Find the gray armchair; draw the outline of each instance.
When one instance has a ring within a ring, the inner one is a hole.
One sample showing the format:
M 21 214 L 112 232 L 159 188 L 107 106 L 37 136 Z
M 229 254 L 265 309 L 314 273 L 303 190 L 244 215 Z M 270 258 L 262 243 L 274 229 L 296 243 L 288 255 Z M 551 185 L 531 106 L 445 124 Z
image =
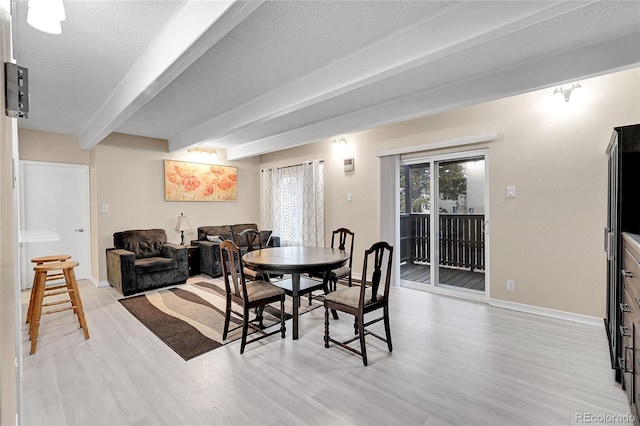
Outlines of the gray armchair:
M 106 249 L 107 279 L 110 285 L 114 287 L 125 296 L 151 289 L 171 285 L 185 283 L 188 277 L 188 252 L 187 247 L 167 242 L 166 232 L 161 229 L 150 229 L 148 230 L 132 230 L 114 233 L 114 248 Z

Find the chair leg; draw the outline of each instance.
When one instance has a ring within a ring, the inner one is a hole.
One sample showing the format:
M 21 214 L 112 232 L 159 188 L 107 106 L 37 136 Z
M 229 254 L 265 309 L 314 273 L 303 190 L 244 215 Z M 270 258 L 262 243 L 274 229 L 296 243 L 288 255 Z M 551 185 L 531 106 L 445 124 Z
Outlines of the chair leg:
M 310 306 L 312 305 L 312 301 L 313 297 L 312 292 L 309 292 L 308 295 L 308 302 Z
M 357 335 L 359 334 L 358 319 L 357 315 L 354 320 L 354 334 Z
M 231 302 L 230 295 L 227 295 L 226 301 L 225 314 L 225 319 L 223 331 L 223 340 L 226 340 L 227 338 L 229 327 L 231 312 Z
M 359 335 L 362 357 L 364 365 L 365 366 L 367 366 L 368 362 L 367 361 L 366 346 L 365 341 L 364 322 L 364 318 L 360 318 L 359 322 L 358 320 Z
M 392 347 L 392 343 L 390 331 L 389 317 L 389 313 L 388 306 L 386 303 L 383 310 L 384 312 L 384 324 L 386 336 L 389 352 L 392 352 L 393 348 Z
M 280 308 L 281 314 L 281 338 L 285 338 L 286 331 L 285 324 L 285 310 L 284 306 L 285 302 L 285 295 L 283 294 L 281 298 L 281 310 Z
M 243 311 L 243 324 L 241 341 L 241 345 L 240 354 L 243 354 L 246 344 L 248 332 L 249 318 L 249 312 L 247 308 L 245 307 Z
M 324 335 L 325 348 L 329 348 L 329 311 L 328 307 L 325 306 L 325 337 Z
M 264 306 L 261 306 L 256 308 L 256 319 L 260 328 L 264 328 L 263 320 L 263 316 Z

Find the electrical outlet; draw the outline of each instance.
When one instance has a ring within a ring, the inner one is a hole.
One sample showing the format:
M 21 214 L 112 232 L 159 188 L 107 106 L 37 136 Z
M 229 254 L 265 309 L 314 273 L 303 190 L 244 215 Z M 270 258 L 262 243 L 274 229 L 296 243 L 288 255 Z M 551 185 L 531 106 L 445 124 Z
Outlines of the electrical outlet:
M 508 291 L 515 291 L 515 281 L 511 280 L 507 280 L 506 282 L 506 286 Z

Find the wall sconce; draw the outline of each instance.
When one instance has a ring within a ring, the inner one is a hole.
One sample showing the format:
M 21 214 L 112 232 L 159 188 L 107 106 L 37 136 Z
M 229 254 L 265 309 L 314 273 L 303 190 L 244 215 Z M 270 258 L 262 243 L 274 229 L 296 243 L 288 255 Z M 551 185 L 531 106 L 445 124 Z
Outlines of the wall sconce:
M 347 143 L 346 139 L 343 137 L 339 138 L 341 139 L 334 139 L 332 145 L 332 149 L 342 149 L 346 147 Z
M 181 245 L 185 245 L 184 242 L 184 231 L 190 230 L 191 228 L 189 223 L 187 217 L 182 214 L 184 213 L 181 213 L 179 217 L 178 215 L 177 223 L 175 229 L 176 232 L 180 232 L 181 234 Z
M 28 2 L 27 23 L 32 27 L 42 32 L 50 34 L 61 34 L 62 31 L 61 24 L 66 18 L 63 2 L 62 0 L 29 0 Z
M 217 152 L 215 149 L 207 147 L 201 146 L 193 146 L 195 147 L 188 148 L 187 151 L 188 153 L 193 154 L 207 155 L 213 157 L 217 157 Z
M 570 87 L 556 87 L 553 93 L 555 94 L 559 93 L 563 95 L 564 99 L 565 102 L 569 102 L 571 93 L 574 89 L 581 88 L 581 86 L 578 81 L 577 83 L 573 83 Z

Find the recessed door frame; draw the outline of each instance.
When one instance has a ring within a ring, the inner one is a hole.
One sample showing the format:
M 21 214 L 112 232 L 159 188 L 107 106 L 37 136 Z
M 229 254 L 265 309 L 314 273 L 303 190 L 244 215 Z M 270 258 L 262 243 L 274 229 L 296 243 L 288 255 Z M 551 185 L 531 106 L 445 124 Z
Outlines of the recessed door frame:
M 447 286 L 438 286 L 439 276 L 438 278 L 439 266 L 433 259 L 439 260 L 440 253 L 439 238 L 432 238 L 430 242 L 430 248 L 432 256 L 431 267 L 431 279 L 429 284 L 416 285 L 405 281 L 403 286 L 452 295 L 477 300 L 488 301 L 490 293 L 490 249 L 489 226 L 490 220 L 489 187 L 489 149 L 484 149 L 475 150 L 444 154 L 415 157 L 401 160 L 401 165 L 429 164 L 431 170 L 430 189 L 431 199 L 430 212 L 438 212 L 438 195 L 437 197 L 438 181 L 437 164 L 443 162 L 483 157 L 485 162 L 484 204 L 485 208 L 484 218 L 485 248 L 485 288 L 484 293 L 463 291 L 452 289 Z M 430 231 L 432 236 L 439 235 L 439 225 L 436 214 L 432 214 L 430 222 Z M 400 215 L 398 206 L 398 217 Z

